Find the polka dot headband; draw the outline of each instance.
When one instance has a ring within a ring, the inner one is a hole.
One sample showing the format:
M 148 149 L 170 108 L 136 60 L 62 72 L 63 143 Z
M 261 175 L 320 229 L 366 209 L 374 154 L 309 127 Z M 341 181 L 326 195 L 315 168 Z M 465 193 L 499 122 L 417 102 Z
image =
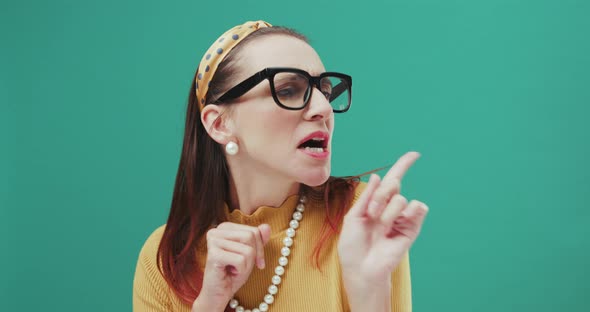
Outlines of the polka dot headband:
M 241 25 L 236 26 L 227 31 L 214 42 L 202 58 L 197 72 L 197 76 L 195 81 L 196 85 L 196 96 L 199 103 L 199 109 L 201 112 L 205 105 L 206 97 L 210 82 L 212 79 L 220 63 L 225 57 L 240 41 L 259 28 L 271 27 L 272 25 L 264 21 L 261 20 L 257 21 L 249 21 Z

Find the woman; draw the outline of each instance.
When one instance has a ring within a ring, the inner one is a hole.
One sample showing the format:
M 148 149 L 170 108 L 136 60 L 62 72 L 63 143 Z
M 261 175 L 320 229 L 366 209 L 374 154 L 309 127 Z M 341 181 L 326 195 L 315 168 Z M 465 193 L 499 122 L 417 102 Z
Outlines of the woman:
M 189 95 L 184 142 L 168 223 L 155 230 L 145 243 L 139 255 L 134 282 L 133 306 L 138 311 L 411 311 L 411 295 L 408 250 L 418 234 L 427 211 L 426 205 L 416 200 L 409 202 L 399 193 L 402 176 L 420 155 L 412 151 L 401 157 L 382 180 L 376 175 L 371 176 L 368 183 L 359 183 L 357 178 L 330 178 L 331 140 L 334 128 L 334 113 L 345 112 L 350 107 L 351 76 L 326 71 L 319 57 L 303 36 L 289 29 L 271 26 L 263 20 L 237 26 L 224 33 L 203 56 Z

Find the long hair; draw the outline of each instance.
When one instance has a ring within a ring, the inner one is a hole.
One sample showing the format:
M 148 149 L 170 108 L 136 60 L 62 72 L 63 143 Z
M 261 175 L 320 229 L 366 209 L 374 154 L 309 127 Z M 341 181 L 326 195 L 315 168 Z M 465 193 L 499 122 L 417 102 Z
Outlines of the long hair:
M 230 184 L 228 167 L 222 147 L 209 136 L 201 121 L 198 101 L 195 88 L 195 76 L 191 83 L 188 99 L 183 145 L 176 177 L 170 212 L 158 250 L 158 267 L 170 288 L 185 303 L 192 304 L 200 292 L 204 274 L 199 268 L 196 255 L 198 243 L 211 227 L 226 221 L 223 211 L 224 203 L 229 201 Z M 326 205 L 327 215 L 313 254 L 317 268 L 320 269 L 319 261 L 322 245 L 332 236 L 339 231 L 346 207 L 352 202 L 358 177 L 340 178 L 330 177 L 324 185 L 314 188 L 304 186 L 312 197 L 322 198 Z M 223 90 L 229 89 L 232 76 L 237 72 L 237 65 L 234 61 L 245 44 L 260 37 L 279 34 L 293 37 L 308 42 L 307 38 L 291 29 L 276 26 L 257 30 L 244 39 L 232 49 L 220 64 L 212 80 L 206 97 L 207 103 L 219 96 Z M 332 212 L 327 204 L 337 197 L 339 205 Z

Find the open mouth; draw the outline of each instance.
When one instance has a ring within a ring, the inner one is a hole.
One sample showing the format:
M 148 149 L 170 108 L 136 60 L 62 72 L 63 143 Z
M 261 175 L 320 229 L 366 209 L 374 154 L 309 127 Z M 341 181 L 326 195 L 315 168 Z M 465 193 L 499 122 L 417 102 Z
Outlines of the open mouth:
M 297 147 L 299 148 L 297 149 L 303 149 L 306 151 L 314 153 L 322 153 L 326 151 L 327 149 L 327 139 L 322 137 L 314 137 L 305 141 Z
M 298 150 L 311 157 L 317 159 L 324 160 L 328 159 L 330 152 L 328 149 L 329 141 L 329 133 L 324 131 L 316 131 L 309 134 L 300 141 L 298 146 Z

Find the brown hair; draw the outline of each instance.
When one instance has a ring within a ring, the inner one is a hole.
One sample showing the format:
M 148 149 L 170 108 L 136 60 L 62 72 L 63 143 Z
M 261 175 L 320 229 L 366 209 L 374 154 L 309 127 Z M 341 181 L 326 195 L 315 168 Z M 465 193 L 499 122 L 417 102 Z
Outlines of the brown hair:
M 227 162 L 221 146 L 208 135 L 201 121 L 195 86 L 196 72 L 189 93 L 183 144 L 173 195 L 169 217 L 158 250 L 158 266 L 168 285 L 183 302 L 191 305 L 201 291 L 203 275 L 196 260 L 197 245 L 209 228 L 225 221 L 223 211 L 224 203 L 229 200 L 229 178 Z M 358 177 L 337 178 L 331 176 L 323 186 L 313 188 L 302 185 L 312 198 L 324 199 L 327 215 L 313 254 L 318 269 L 322 244 L 338 231 L 346 209 L 353 200 L 355 186 L 358 182 Z M 308 42 L 307 38 L 291 29 L 276 26 L 257 30 L 244 39 L 232 49 L 220 64 L 212 80 L 206 98 L 208 104 L 219 97 L 222 92 L 229 89 L 232 77 L 237 71 L 236 57 L 247 43 L 264 36 L 273 35 L 286 35 Z M 332 202 L 336 197 L 339 204 L 333 213 L 329 209 L 328 203 Z

